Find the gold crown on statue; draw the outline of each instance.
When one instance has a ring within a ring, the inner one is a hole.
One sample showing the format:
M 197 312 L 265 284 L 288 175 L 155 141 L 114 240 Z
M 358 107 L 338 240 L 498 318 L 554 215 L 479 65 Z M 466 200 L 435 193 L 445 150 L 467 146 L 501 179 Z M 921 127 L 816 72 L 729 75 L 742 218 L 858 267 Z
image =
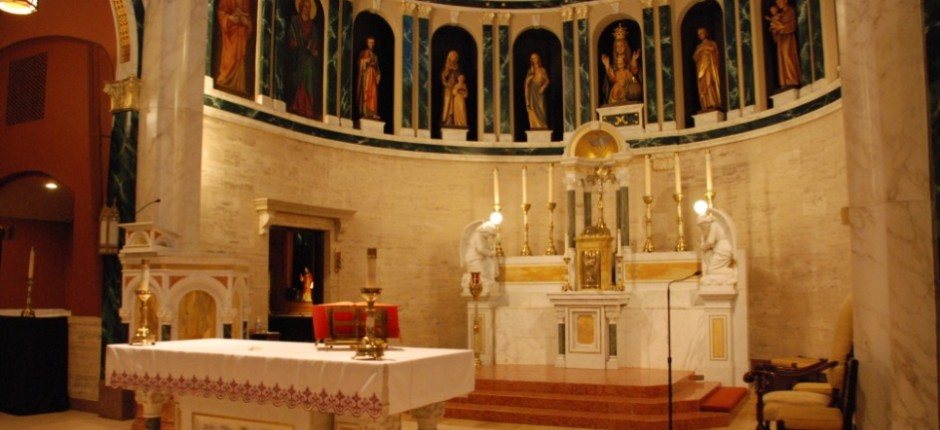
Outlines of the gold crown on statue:
M 613 35 L 616 41 L 617 40 L 621 40 L 626 39 L 627 35 L 627 29 L 622 25 L 624 24 L 619 24 L 618 27 L 613 30 Z

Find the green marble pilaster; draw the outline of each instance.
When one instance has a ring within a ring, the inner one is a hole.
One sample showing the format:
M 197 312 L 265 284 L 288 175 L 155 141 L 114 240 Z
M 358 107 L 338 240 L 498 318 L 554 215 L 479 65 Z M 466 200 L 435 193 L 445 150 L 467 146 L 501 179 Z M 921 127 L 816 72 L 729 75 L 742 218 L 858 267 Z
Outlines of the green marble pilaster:
M 573 89 L 575 88 L 574 71 L 574 25 L 572 20 L 563 21 L 563 84 L 564 122 L 564 131 L 569 132 L 575 130 L 575 115 L 576 109 Z
M 812 83 L 812 46 L 810 38 L 810 8 L 808 0 L 796 0 L 797 24 L 797 38 L 801 68 L 801 85 L 807 85 Z
M 811 31 L 811 43 L 813 55 L 813 81 L 825 78 L 825 59 L 823 41 L 823 29 L 821 19 L 820 0 L 810 0 L 810 11 L 811 19 L 810 23 Z
M 583 194 L 584 220 L 584 228 L 587 228 L 591 226 L 593 222 L 592 205 L 592 193 L 589 191 L 584 191 Z
M 328 51 L 326 60 L 327 62 L 327 78 L 326 111 L 328 115 L 335 117 L 339 115 L 338 100 L 338 75 L 339 71 L 338 67 L 340 62 L 339 41 L 340 9 L 339 0 L 329 0 L 329 9 L 327 12 L 328 25 L 327 26 L 327 39 Z
M 654 124 L 659 121 L 658 114 L 658 102 L 656 78 L 657 74 L 655 36 L 654 11 L 652 8 L 644 8 L 642 13 L 643 19 L 643 55 L 645 95 L 646 119 L 646 124 Z
M 738 59 L 737 42 L 737 31 L 735 10 L 736 0 L 724 0 L 724 14 L 725 56 L 727 91 L 726 97 L 727 103 L 727 109 L 740 109 L 741 106 L 740 101 Z
M 274 31 L 274 7 L 273 0 L 260 0 L 259 5 L 260 24 L 258 33 L 260 38 L 259 60 L 259 93 L 273 98 L 273 71 L 275 67 L 273 63 L 274 57 Z
M 577 19 L 578 37 L 578 70 L 580 94 L 580 98 L 579 102 L 580 108 L 580 124 L 590 122 L 592 117 L 591 93 L 590 62 L 590 57 L 588 27 L 588 19 Z
M 621 232 L 621 239 L 620 246 L 625 246 L 629 244 L 629 239 L 630 235 L 629 228 L 629 187 L 622 187 L 618 188 L 616 197 L 617 199 L 616 223 Z
M 347 0 L 341 2 L 342 11 L 341 16 L 341 30 L 340 35 L 342 39 L 342 52 L 340 84 L 340 114 L 341 118 L 352 119 L 352 105 L 353 101 L 352 88 L 353 63 L 352 65 L 353 50 L 352 2 Z
M 500 134 L 511 134 L 510 107 L 511 99 L 509 93 L 510 74 L 509 69 L 510 62 L 509 47 L 509 25 L 499 25 L 498 31 L 499 54 L 499 65 L 500 115 Z
M 494 114 L 495 116 L 493 87 L 494 81 L 493 71 L 495 66 L 493 55 L 493 25 L 489 24 L 483 24 L 483 39 L 482 43 L 483 55 L 483 87 L 484 133 L 495 133 Z
M 208 19 L 207 28 L 207 38 L 205 62 L 205 76 L 212 76 L 212 53 L 214 38 L 215 9 L 214 6 L 215 0 L 207 0 L 207 21 Z M 143 52 L 139 51 L 140 58 L 143 59 Z M 142 41 L 142 38 L 138 39 Z
M 755 104 L 755 88 L 754 71 L 752 25 L 750 5 L 750 1 L 738 1 L 738 7 L 740 32 L 742 73 L 743 79 L 743 96 L 744 106 L 751 106 Z
M 933 211 L 934 241 L 935 249 L 940 249 L 940 205 L 940 55 L 926 55 L 925 60 L 928 93 L 929 135 L 932 158 L 931 162 L 933 194 Z M 921 3 L 923 8 L 925 43 L 925 52 L 930 53 L 940 52 L 940 0 L 926 0 Z M 935 300 L 936 309 L 940 309 L 940 295 L 936 295 Z M 940 285 L 940 270 L 935 275 L 935 285 Z M 940 254 L 935 254 L 934 259 L 936 265 L 940 259 Z M 937 338 L 938 346 L 940 346 L 940 337 Z
M 431 113 L 429 104 L 430 102 L 430 43 L 429 18 L 419 18 L 419 38 L 418 42 L 419 46 L 419 68 L 418 72 L 419 76 L 418 120 L 419 124 L 418 128 L 422 130 L 430 130 L 430 117 Z
M 413 36 L 414 16 L 405 14 L 402 18 L 402 109 L 402 128 L 412 128 L 412 119 L 413 107 L 412 103 L 413 95 L 413 66 L 414 52 L 413 48 L 414 42 Z
M 662 78 L 663 110 L 663 122 L 676 121 L 675 78 L 673 60 L 673 43 L 671 23 L 671 7 L 667 5 L 659 6 L 660 45 L 660 49 L 662 61 L 660 69 Z
M 574 247 L 574 240 L 576 236 L 576 190 L 567 190 L 566 194 L 567 198 L 567 237 L 568 241 L 565 246 L 568 248 Z

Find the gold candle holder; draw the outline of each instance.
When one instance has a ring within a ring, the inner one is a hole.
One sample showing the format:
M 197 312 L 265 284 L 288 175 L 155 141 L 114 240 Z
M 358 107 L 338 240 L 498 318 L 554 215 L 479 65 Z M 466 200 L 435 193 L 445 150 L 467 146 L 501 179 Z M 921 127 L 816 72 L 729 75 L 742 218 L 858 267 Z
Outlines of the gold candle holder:
M 27 280 L 27 289 L 26 304 L 24 308 L 21 313 L 21 317 L 35 317 L 35 313 L 31 305 L 31 294 L 34 282 L 33 278 L 29 277 Z
M 572 287 L 569 281 L 570 279 L 570 264 L 571 258 L 567 252 L 567 243 L 566 246 L 566 251 L 565 255 L 563 259 L 565 263 L 566 273 L 565 283 L 562 286 L 562 292 L 572 291 Z
M 556 202 L 549 202 L 547 206 L 549 214 L 548 239 L 548 245 L 545 251 L 545 255 L 553 256 L 557 255 L 557 251 L 554 245 L 553 234 L 554 227 L 553 218 L 553 213 L 556 207 Z
M 501 245 L 501 231 L 500 224 L 496 224 L 496 228 L 495 241 L 496 239 L 495 248 L 495 252 L 497 257 L 504 257 L 504 251 Z M 500 213 L 500 207 L 498 204 L 494 206 L 494 212 Z
M 472 342 L 474 358 L 474 366 L 478 371 L 482 366 L 481 354 L 482 348 L 482 339 L 481 335 L 482 327 L 482 322 L 478 310 L 478 301 L 479 297 L 482 292 L 482 285 L 479 272 L 471 272 L 471 281 L 469 286 L 469 290 L 473 299 L 474 306 L 473 323 L 473 337 Z
M 153 294 L 145 286 L 147 281 L 143 280 L 139 288 L 134 291 L 140 304 L 139 308 L 140 321 L 139 326 L 132 339 L 131 345 L 138 346 L 147 346 L 155 344 L 155 334 L 149 329 L 149 301 Z
M 713 208 L 713 201 L 716 195 L 716 194 L 714 190 L 707 190 L 704 196 L 709 208 Z
M 651 209 L 653 201 L 653 195 L 644 195 L 643 200 L 646 206 L 645 222 L 646 230 L 646 239 L 643 247 L 643 251 L 649 253 L 654 252 L 655 249 L 652 240 L 652 211 Z
M 613 287 L 617 291 L 625 291 L 625 285 L 624 280 L 625 272 L 623 268 L 623 256 L 618 252 L 615 257 L 616 263 L 617 284 Z
M 524 239 L 521 254 L 523 256 L 531 256 L 532 254 L 529 244 L 529 233 L 528 212 L 531 207 L 531 203 L 522 203 L 523 215 Z
M 677 227 L 678 237 L 675 249 L 676 252 L 686 251 L 686 247 L 684 235 L 683 219 L 682 212 L 682 208 L 681 204 L 683 196 L 681 193 L 678 193 L 673 195 L 677 208 Z
M 374 332 L 375 324 L 375 303 L 381 292 L 381 288 L 373 287 L 365 287 L 360 290 L 362 296 L 367 302 L 365 335 L 360 340 L 356 347 L 356 353 L 353 358 L 361 360 L 378 360 L 382 358 L 387 345 L 380 339 L 376 339 Z

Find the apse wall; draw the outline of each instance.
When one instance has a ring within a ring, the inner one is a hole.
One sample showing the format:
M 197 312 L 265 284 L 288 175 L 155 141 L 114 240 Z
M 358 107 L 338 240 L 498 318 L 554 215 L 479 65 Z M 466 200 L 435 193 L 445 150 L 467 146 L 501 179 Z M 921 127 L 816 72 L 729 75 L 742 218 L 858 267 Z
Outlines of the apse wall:
M 404 343 L 420 346 L 461 347 L 465 346 L 465 300 L 459 297 L 460 266 L 458 254 L 460 235 L 469 222 L 486 217 L 492 209 L 492 168 L 499 167 L 504 214 L 503 243 L 507 255 L 518 255 L 521 241 L 520 168 L 528 165 L 532 247 L 538 256 L 546 245 L 547 162 L 559 160 L 551 157 L 491 157 L 428 155 L 414 152 L 377 149 L 320 139 L 268 125 L 207 107 L 203 127 L 201 242 L 205 252 L 234 253 L 250 261 L 252 322 L 268 310 L 267 236 L 260 235 L 254 198 L 267 198 L 324 207 L 357 211 L 335 245 L 342 254 L 342 270 L 328 275 L 325 300 L 358 300 L 358 289 L 366 284 L 365 248 L 378 247 L 378 284 L 384 288 L 382 301 L 400 304 Z M 745 248 L 749 261 L 750 355 L 757 358 L 796 353 L 826 356 L 835 318 L 833 311 L 848 292 L 849 230 L 839 217 L 847 199 L 841 101 L 784 123 L 739 135 L 681 146 L 684 192 L 696 199 L 704 193 L 703 147 L 711 147 L 717 207 L 727 211 L 737 223 L 740 247 Z M 654 240 L 659 251 L 671 249 L 675 242 L 674 205 L 671 201 L 673 171 L 668 163 L 654 170 Z M 643 160 L 636 156 L 630 167 L 631 240 L 642 243 L 643 228 L 640 196 L 643 185 Z M 563 215 L 556 210 L 555 244 L 560 248 L 565 227 Z M 555 200 L 564 205 L 563 173 L 556 167 Z M 696 250 L 699 237 L 693 222 L 685 222 L 689 247 Z M 673 147 L 654 153 L 654 160 L 671 158 Z M 606 219 L 613 221 L 613 205 L 608 205 Z

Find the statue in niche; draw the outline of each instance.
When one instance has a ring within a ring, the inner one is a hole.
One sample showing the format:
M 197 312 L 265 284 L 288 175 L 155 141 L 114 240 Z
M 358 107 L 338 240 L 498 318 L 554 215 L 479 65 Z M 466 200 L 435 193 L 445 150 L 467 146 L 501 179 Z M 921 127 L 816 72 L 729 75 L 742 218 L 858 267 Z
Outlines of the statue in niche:
M 310 271 L 308 267 L 304 267 L 304 272 L 300 276 L 300 280 L 302 284 L 302 290 L 301 301 L 307 303 L 313 303 L 313 296 L 314 280 L 313 275 Z
M 699 216 L 697 221 L 702 237 L 700 246 L 702 265 L 702 285 L 733 285 L 736 280 L 735 255 L 733 236 L 731 232 L 729 221 L 721 212 L 710 209 L 707 213 Z
M 719 87 L 719 49 L 717 43 L 710 39 L 707 29 L 703 28 L 697 28 L 697 34 L 700 40 L 699 44 L 696 48 L 693 55 L 693 59 L 696 65 L 696 75 L 698 92 L 700 104 L 700 113 L 718 110 L 721 105 L 721 97 Z
M 530 130 L 541 130 L 548 129 L 548 118 L 545 97 L 544 93 L 550 82 L 547 70 L 543 67 L 540 56 L 534 52 L 530 56 L 530 65 L 524 83 L 525 98 Z
M 251 15 L 251 7 L 248 0 L 221 0 L 218 6 L 218 15 L 221 38 L 220 56 L 218 72 L 215 78 L 216 84 L 238 93 L 247 94 L 248 90 L 246 54 L 248 49 L 253 26 L 253 19 Z
M 466 271 L 462 279 L 462 285 L 465 289 L 469 287 L 471 277 L 470 273 L 476 272 L 480 273 L 480 278 L 483 289 L 484 295 L 496 289 L 497 285 L 496 279 L 499 274 L 499 267 L 495 247 L 496 225 L 488 221 L 476 221 L 466 227 L 462 236 L 460 252 L 461 262 Z
M 769 28 L 776 45 L 778 83 L 781 90 L 799 87 L 801 78 L 797 44 L 796 38 L 797 22 L 795 10 L 789 4 L 788 0 L 776 0 L 775 5 L 770 7 L 770 15 L 765 17 L 769 22 Z
M 627 29 L 620 24 L 613 32 L 614 37 L 613 52 L 613 67 L 609 56 L 605 54 L 601 57 L 607 76 L 606 84 L 607 88 L 607 104 L 618 104 L 634 102 L 642 102 L 643 95 L 639 72 L 639 50 L 632 52 L 627 41 Z
M 289 29 L 288 41 L 292 56 L 292 71 L 291 76 L 294 92 L 288 110 L 304 117 L 313 118 L 315 114 L 313 95 L 316 90 L 316 74 L 319 67 L 319 36 L 313 21 L 317 12 L 311 0 L 297 0 L 295 4 L 298 13 L 292 17 Z
M 461 72 L 459 60 L 459 53 L 455 50 L 450 50 L 445 57 L 445 63 L 442 70 L 441 75 L 443 90 L 443 105 L 441 117 L 441 123 L 443 127 L 456 128 L 467 128 L 466 99 L 469 93 L 465 82 L 466 78 Z
M 378 93 L 381 76 L 378 57 L 374 50 L 375 41 L 374 37 L 366 37 L 366 48 L 360 52 L 359 59 L 358 98 L 360 110 L 360 118 L 373 119 L 377 120 L 380 119 L 378 113 Z

